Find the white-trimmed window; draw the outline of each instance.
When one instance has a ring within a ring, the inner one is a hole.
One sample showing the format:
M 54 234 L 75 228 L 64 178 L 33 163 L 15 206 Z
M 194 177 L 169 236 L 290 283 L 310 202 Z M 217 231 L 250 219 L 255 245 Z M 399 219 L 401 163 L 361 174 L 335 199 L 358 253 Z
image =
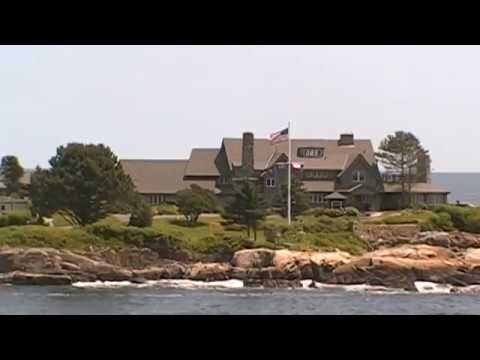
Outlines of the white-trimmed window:
M 297 155 L 298 157 L 307 158 L 318 158 L 323 157 L 324 152 L 323 148 L 298 148 Z
M 364 172 L 359 171 L 355 171 L 352 178 L 353 182 L 362 183 L 365 181 L 365 177 L 363 173 Z
M 273 187 L 277 186 L 275 184 L 275 179 L 270 177 L 268 179 L 267 177 L 265 181 L 266 187 Z
M 311 194 L 311 202 L 317 204 L 323 203 L 324 201 L 324 194 L 322 193 L 315 193 Z

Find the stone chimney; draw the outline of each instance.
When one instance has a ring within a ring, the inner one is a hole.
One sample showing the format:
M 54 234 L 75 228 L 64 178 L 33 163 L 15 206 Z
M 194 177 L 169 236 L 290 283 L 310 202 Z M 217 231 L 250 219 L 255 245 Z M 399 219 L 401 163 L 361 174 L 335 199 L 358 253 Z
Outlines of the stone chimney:
M 243 132 L 242 145 L 242 168 L 252 171 L 254 170 L 254 137 L 253 133 L 249 132 L 245 132 L 244 134 Z
M 354 137 L 353 133 L 345 133 L 340 135 L 340 139 L 338 141 L 338 145 L 341 146 L 347 146 L 354 145 Z

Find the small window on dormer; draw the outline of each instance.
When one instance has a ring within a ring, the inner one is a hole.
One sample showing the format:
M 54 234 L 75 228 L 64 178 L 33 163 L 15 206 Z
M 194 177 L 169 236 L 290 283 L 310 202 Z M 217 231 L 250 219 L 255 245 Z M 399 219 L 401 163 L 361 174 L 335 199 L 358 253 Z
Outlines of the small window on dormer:
M 365 181 L 365 177 L 363 173 L 364 172 L 359 171 L 355 171 L 353 174 L 353 182 L 356 182 L 361 183 Z
M 323 148 L 298 148 L 297 155 L 298 157 L 305 158 L 318 158 L 323 157 L 324 153 Z
M 275 187 L 275 179 L 273 178 L 266 178 L 266 186 L 269 187 Z

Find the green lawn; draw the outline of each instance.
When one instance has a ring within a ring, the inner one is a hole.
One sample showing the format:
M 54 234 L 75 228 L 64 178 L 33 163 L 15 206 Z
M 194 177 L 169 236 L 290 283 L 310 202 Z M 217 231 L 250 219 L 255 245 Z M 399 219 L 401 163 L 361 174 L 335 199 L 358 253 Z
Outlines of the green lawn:
M 220 216 L 210 217 L 200 217 L 199 223 L 194 226 L 186 226 L 184 219 L 169 219 L 163 218 L 154 220 L 152 227 L 144 228 L 129 227 L 114 217 L 109 217 L 93 225 L 82 228 L 77 227 L 13 226 L 0 228 L 0 245 L 35 247 L 46 247 L 76 249 L 86 249 L 92 246 L 117 248 L 126 247 L 155 247 L 166 243 L 175 249 L 209 254 L 220 253 L 232 253 L 242 248 L 249 247 L 286 248 L 294 250 L 333 250 L 337 248 L 355 254 L 363 253 L 367 248 L 366 244 L 351 232 L 351 218 L 330 218 L 326 216 L 306 216 L 300 218 L 289 227 L 285 219 L 275 216 L 269 216 L 257 231 L 257 240 L 253 243 L 248 241 L 246 230 L 238 225 L 227 225 Z M 276 236 L 272 240 L 272 234 L 281 234 Z

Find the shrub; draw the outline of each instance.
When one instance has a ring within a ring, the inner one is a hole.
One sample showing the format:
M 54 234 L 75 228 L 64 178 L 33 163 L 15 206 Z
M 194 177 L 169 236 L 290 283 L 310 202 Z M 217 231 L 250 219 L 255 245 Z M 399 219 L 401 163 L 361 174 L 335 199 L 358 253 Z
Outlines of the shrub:
M 320 216 L 326 216 L 334 218 L 345 216 L 356 217 L 360 216 L 360 214 L 359 210 L 353 207 L 346 207 L 348 208 L 340 209 L 320 208 L 316 208 L 310 209 L 305 212 L 305 215 L 311 215 L 319 217 Z
M 130 217 L 129 224 L 130 226 L 143 227 L 150 227 L 152 224 L 153 217 L 151 208 L 149 205 L 142 203 L 134 208 Z
M 246 230 L 246 227 L 244 225 L 232 223 L 232 224 L 223 225 L 224 230 L 229 231 L 242 231 Z
M 31 214 L 24 212 L 15 212 L 13 213 L 9 213 L 5 215 L 0 215 L 0 227 L 11 226 L 26 225 L 30 222 L 31 218 Z
M 176 248 L 180 241 L 180 240 L 164 234 L 151 228 L 145 228 L 131 227 L 122 225 L 102 224 L 101 223 L 87 226 L 86 231 L 100 238 L 108 243 L 117 241 L 129 246 L 149 248 L 153 250 L 160 248 L 162 249 L 167 248 Z
M 357 208 L 353 207 L 347 207 L 343 210 L 345 211 L 345 215 L 348 216 L 355 217 L 359 217 L 361 214 L 359 210 Z
M 226 235 L 222 236 L 210 236 L 204 237 L 198 240 L 194 245 L 193 250 L 203 253 L 210 254 L 216 254 L 231 255 L 235 252 L 249 246 L 250 242 L 246 238 L 242 236 L 231 236 Z
M 467 208 L 450 205 L 442 205 L 434 207 L 433 211 L 438 214 L 445 213 L 449 215 L 454 227 L 461 231 L 471 232 L 476 233 L 480 233 L 480 208 Z
M 310 233 L 315 233 L 324 232 L 331 233 L 335 232 L 352 231 L 353 221 L 347 218 L 334 218 L 324 215 L 316 217 L 312 216 L 306 216 L 302 218 L 297 222 L 293 225 L 299 230 L 304 231 Z
M 480 233 L 480 212 L 476 212 L 478 213 L 472 213 L 467 216 L 464 231 L 469 232 L 476 233 Z
M 179 214 L 178 207 L 174 204 L 170 204 L 164 203 L 166 204 L 161 204 L 152 208 L 152 210 L 154 214 L 159 215 L 177 215 Z
M 263 226 L 264 234 L 265 238 L 267 241 L 276 243 L 278 240 L 282 238 L 283 234 L 288 230 L 288 225 L 284 224 L 274 223 L 265 223 Z

